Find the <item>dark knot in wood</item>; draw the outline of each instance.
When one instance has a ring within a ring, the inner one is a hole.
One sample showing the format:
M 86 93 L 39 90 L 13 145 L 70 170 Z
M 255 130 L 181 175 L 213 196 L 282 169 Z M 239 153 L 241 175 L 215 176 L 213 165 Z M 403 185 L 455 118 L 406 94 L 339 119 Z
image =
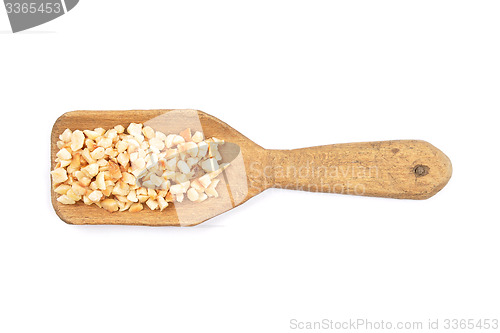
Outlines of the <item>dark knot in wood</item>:
M 416 176 L 417 177 L 421 177 L 427 175 L 429 172 L 429 167 L 425 165 L 418 165 L 414 167 L 413 171 Z

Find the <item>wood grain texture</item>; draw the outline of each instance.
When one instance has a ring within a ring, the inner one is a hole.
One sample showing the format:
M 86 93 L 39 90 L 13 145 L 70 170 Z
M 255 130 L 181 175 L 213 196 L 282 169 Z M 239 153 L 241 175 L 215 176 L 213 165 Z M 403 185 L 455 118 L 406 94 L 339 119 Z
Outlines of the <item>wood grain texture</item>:
M 434 195 L 446 185 L 452 174 L 451 162 L 441 151 L 425 141 L 413 140 L 354 143 L 330 145 L 300 149 L 269 151 L 273 168 L 274 179 L 273 186 L 277 187 L 302 190 L 405 199 L 426 199 Z
M 129 110 L 125 111 L 74 111 L 63 114 L 54 124 L 51 137 L 51 169 L 55 164 L 58 136 L 67 128 L 74 130 L 93 129 L 99 127 L 108 129 L 120 124 L 126 127 L 132 122 L 145 124 L 165 133 L 177 133 L 186 128 L 203 131 L 206 137 L 217 137 L 229 143 L 222 146 L 220 150 L 224 162 L 231 162 L 231 166 L 223 173 L 218 189 L 219 198 L 211 198 L 201 203 L 185 202 L 172 204 L 162 212 L 145 209 L 139 213 L 121 212 L 110 213 L 94 205 L 88 206 L 80 202 L 74 205 L 63 205 L 56 200 L 57 194 L 51 189 L 52 203 L 58 216 L 64 221 L 71 224 L 113 224 L 163 226 L 190 226 L 198 224 L 237 206 L 270 187 L 394 198 L 425 199 L 433 195 L 445 186 L 451 176 L 452 169 L 449 159 L 435 147 L 425 141 L 409 140 L 341 144 L 290 150 L 265 150 L 217 118 L 196 110 Z

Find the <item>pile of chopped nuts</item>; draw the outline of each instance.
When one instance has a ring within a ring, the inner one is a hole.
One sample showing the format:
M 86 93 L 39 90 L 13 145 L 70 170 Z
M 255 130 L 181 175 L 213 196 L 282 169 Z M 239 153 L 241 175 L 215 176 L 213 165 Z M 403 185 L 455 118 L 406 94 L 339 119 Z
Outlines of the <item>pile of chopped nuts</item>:
M 216 138 L 204 139 L 203 133 L 196 131 L 193 135 L 189 127 L 178 134 L 167 135 L 142 124 L 131 123 L 126 130 L 120 125 L 108 130 L 101 128 L 83 131 L 66 129 L 59 137 L 57 144 L 58 150 L 55 169 L 51 172 L 54 190 L 59 196 L 56 200 L 63 204 L 74 204 L 81 200 L 88 205 L 94 204 L 110 212 L 123 211 L 137 212 L 142 210 L 144 202 L 152 211 L 158 209 L 162 211 L 167 207 L 169 202 L 182 202 L 186 196 L 190 201 L 201 202 L 210 197 L 219 197 L 216 188 L 220 180 L 216 177 L 230 164 L 226 163 L 219 164 L 222 158 L 217 147 L 225 142 Z

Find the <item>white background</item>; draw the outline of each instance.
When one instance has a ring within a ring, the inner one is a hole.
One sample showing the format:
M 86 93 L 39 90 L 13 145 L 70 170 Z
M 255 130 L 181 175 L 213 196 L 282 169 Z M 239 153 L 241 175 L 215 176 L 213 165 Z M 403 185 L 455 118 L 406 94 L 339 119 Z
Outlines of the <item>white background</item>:
M 5 10 L 0 7 L 0 78 L 2 205 L 0 229 L 0 332 L 291 332 L 290 320 L 310 321 L 365 318 L 375 321 L 410 321 L 453 318 L 499 318 L 500 308 L 500 254 L 498 114 L 500 107 L 500 2 L 494 1 L 112 1 L 83 0 L 65 16 L 22 33 L 12 35 Z M 131 109 L 136 108 L 196 108 L 216 116 L 266 148 L 287 149 L 333 143 L 394 139 L 424 139 L 444 151 L 453 162 L 454 174 L 449 184 L 432 199 L 421 201 L 395 200 L 277 190 L 269 190 L 235 209 L 194 228 L 162 228 L 111 226 L 70 226 L 58 219 L 50 203 L 49 144 L 51 127 L 61 113 L 78 109 Z

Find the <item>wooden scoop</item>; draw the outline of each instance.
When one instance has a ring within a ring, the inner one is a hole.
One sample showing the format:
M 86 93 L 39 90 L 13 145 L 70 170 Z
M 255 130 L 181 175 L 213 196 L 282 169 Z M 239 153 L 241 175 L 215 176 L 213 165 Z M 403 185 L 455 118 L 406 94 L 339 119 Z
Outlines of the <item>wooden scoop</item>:
M 162 212 L 145 209 L 139 213 L 123 212 L 110 213 L 94 205 L 89 206 L 79 202 L 74 205 L 63 205 L 56 200 L 57 196 L 52 189 L 52 202 L 57 215 L 64 221 L 71 224 L 115 224 L 161 226 L 190 226 L 198 224 L 233 208 L 269 188 L 279 188 L 403 199 L 426 199 L 434 195 L 446 185 L 452 174 L 451 162 L 445 154 L 427 142 L 418 140 L 404 140 L 338 144 L 290 150 L 269 150 L 261 147 L 222 121 L 201 111 L 191 110 L 132 110 L 128 111 L 76 111 L 63 114 L 53 125 L 51 140 L 51 168 L 55 165 L 58 136 L 67 128 L 74 130 L 93 129 L 99 127 L 108 129 L 120 124 L 126 127 L 132 122 L 145 124 L 165 133 L 178 133 L 186 128 L 204 133 L 206 137 L 216 137 L 227 142 L 219 148 L 223 161 L 232 163 L 220 176 L 221 181 L 217 187 L 220 196 L 196 203 L 185 200 L 181 203 L 172 203 Z

